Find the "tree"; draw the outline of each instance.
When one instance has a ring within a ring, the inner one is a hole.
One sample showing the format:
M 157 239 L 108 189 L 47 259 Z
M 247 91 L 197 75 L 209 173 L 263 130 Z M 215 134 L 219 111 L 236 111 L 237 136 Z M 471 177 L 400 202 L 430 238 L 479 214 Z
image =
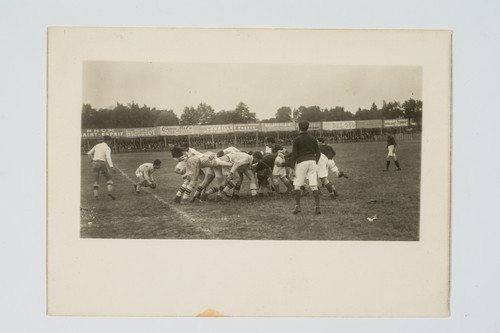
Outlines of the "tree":
M 300 114 L 299 121 L 307 121 L 312 122 L 321 121 L 323 116 L 323 114 L 319 106 L 314 106 L 306 107 L 303 106 L 299 107 Z
M 200 114 L 200 124 L 210 124 L 211 122 L 211 118 L 214 116 L 215 112 L 213 108 L 211 106 L 204 103 L 200 103 L 197 108 L 197 109 Z
M 336 107 L 329 110 L 324 110 L 323 115 L 321 120 L 324 121 L 341 121 L 350 120 L 354 119 L 354 115 L 350 112 L 345 110 L 344 107 L 342 107 L 336 106 Z
M 182 114 L 181 113 L 180 124 L 183 125 L 196 125 L 200 124 L 200 116 L 198 112 L 194 107 L 190 106 L 191 107 L 185 107 Z
M 275 115 L 275 121 L 278 122 L 291 122 L 292 120 L 292 111 L 290 107 L 281 106 L 277 111 Z
M 200 103 L 196 109 L 193 107 L 185 107 L 180 119 L 180 123 L 183 125 L 201 125 L 208 124 L 212 123 L 212 117 L 214 116 L 215 112 L 211 106 L 204 103 Z
M 418 123 L 416 124 L 421 124 L 422 118 L 423 104 L 421 100 L 417 100 L 412 99 L 405 101 L 402 105 L 404 118 L 413 119 Z
M 164 111 L 160 111 L 155 121 L 154 126 L 174 126 L 179 124 L 179 119 L 175 113 L 171 110 L 162 110 Z
M 255 114 L 251 112 L 246 104 L 242 102 L 240 102 L 236 107 L 234 111 L 235 113 L 236 118 L 234 122 L 235 123 L 253 123 L 257 121 Z

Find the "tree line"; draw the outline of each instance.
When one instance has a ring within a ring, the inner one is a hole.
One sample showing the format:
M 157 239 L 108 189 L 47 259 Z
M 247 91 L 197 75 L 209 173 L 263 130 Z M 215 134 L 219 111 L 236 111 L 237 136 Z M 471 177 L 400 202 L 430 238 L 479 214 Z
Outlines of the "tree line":
M 171 110 L 158 110 L 145 105 L 141 106 L 133 102 L 126 105 L 118 103 L 112 108 L 95 109 L 89 104 L 83 104 L 82 109 L 82 128 L 90 129 L 95 128 L 130 128 L 164 126 L 181 125 L 202 125 L 255 123 L 259 121 L 256 116 L 245 103 L 241 102 L 232 110 L 225 110 L 215 111 L 209 104 L 201 103 L 196 107 L 190 106 L 184 108 L 180 118 Z M 328 108 L 321 108 L 317 106 L 301 106 L 295 109 L 285 106 L 280 107 L 272 118 L 260 120 L 264 123 L 302 121 L 308 121 L 312 122 L 327 121 L 362 120 L 406 118 L 412 119 L 421 125 L 422 115 L 422 100 L 410 99 L 402 103 L 395 101 L 389 102 L 383 101 L 383 105 L 379 108 L 374 102 L 369 109 L 359 109 L 353 114 L 342 107 Z

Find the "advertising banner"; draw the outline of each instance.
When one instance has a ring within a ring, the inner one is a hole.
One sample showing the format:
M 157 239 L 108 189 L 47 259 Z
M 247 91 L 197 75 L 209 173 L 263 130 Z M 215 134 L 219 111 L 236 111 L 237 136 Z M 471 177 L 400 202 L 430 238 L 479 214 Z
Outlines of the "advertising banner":
M 408 125 L 408 119 L 394 119 L 392 120 L 384 120 L 383 125 L 385 127 L 407 127 Z
M 106 135 L 113 137 L 124 137 L 125 135 L 124 130 L 122 129 L 82 129 L 82 138 L 92 138 L 99 139 Z
M 218 134 L 233 133 L 233 124 L 224 124 L 222 125 L 203 125 L 199 126 L 200 132 L 199 130 L 199 134 L 203 135 L 204 134 Z
M 342 130 L 355 129 L 356 127 L 356 121 L 327 121 L 323 122 L 323 130 L 325 131 Z
M 234 124 L 233 127 L 234 132 L 260 132 L 261 130 L 261 124 Z
M 309 122 L 309 131 L 320 131 L 322 128 L 322 122 Z M 298 130 L 299 130 L 298 125 L 300 123 L 296 122 L 295 125 L 295 129 Z
M 198 128 L 199 126 L 188 125 L 186 126 L 162 126 L 158 127 L 158 130 L 161 136 L 170 136 L 189 135 L 198 134 Z
M 159 132 L 156 127 L 151 127 L 149 128 L 128 128 L 124 129 L 125 133 L 125 137 L 129 138 L 144 137 L 149 137 L 160 136 Z
M 375 128 L 381 128 L 382 126 L 382 120 L 357 120 L 356 123 L 356 128 L 360 129 L 361 128 L 366 128 L 370 129 Z
M 295 124 L 293 123 L 261 123 L 261 130 L 264 132 L 268 132 L 287 131 L 294 131 L 295 129 Z

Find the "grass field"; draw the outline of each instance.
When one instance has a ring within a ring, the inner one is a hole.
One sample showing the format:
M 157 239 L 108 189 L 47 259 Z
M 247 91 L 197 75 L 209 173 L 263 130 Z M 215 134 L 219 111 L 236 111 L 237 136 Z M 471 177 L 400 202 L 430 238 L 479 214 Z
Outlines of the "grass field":
M 386 151 L 384 142 L 340 144 L 333 146 L 337 153 L 335 160 L 339 168 L 348 173 L 350 179 L 330 177 L 339 192 L 339 198 L 333 201 L 328 198 L 326 189 L 322 190 L 321 215 L 314 215 L 314 201 L 312 196 L 302 197 L 302 213 L 295 215 L 291 214 L 294 204 L 293 196 L 284 195 L 255 198 L 250 197 L 247 180 L 243 183 L 240 201 L 215 202 L 212 195 L 209 201 L 177 205 L 172 202 L 182 179 L 173 172 L 175 163 L 168 152 L 113 154 L 113 160 L 119 171 L 113 175 L 116 202 L 107 197 L 105 182 L 102 178 L 99 200 L 94 200 L 92 191 L 93 179 L 90 163 L 86 155 L 82 157 L 81 184 L 81 238 L 193 239 L 289 240 L 374 240 L 417 241 L 419 236 L 420 178 L 421 143 L 416 141 L 398 142 L 398 155 L 403 171 L 396 171 L 393 162 L 389 172 L 384 172 Z M 139 196 L 133 189 L 136 167 L 145 162 L 151 162 L 157 158 L 162 160 L 162 168 L 154 174 L 158 187 L 154 190 L 144 188 Z M 377 219 L 370 223 L 367 218 L 377 214 Z

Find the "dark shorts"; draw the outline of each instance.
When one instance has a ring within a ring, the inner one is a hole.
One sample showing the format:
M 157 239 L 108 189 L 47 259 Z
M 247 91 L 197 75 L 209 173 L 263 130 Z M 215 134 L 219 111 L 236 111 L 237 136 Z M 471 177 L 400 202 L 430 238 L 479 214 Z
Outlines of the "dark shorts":
M 93 171 L 96 175 L 97 177 L 101 172 L 106 179 L 106 180 L 110 180 L 111 178 L 107 165 L 107 163 L 103 161 L 92 161 Z

